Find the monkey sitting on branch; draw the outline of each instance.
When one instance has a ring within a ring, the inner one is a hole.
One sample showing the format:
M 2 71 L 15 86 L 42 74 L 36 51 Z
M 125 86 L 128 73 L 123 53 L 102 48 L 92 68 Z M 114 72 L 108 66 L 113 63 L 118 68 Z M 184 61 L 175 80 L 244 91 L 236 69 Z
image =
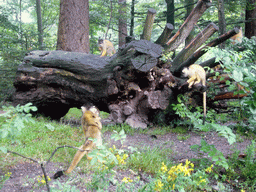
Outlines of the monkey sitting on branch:
M 98 43 L 99 49 L 101 52 L 101 56 L 99 57 L 107 56 L 107 55 L 111 56 L 116 53 L 116 51 L 112 43 L 108 40 L 98 39 Z
M 60 177 L 64 174 L 69 174 L 76 166 L 84 155 L 89 153 L 92 149 L 96 147 L 96 143 L 95 144 L 92 140 L 88 140 L 88 138 L 98 139 L 95 141 L 100 145 L 102 145 L 102 140 L 101 133 L 102 125 L 100 121 L 101 119 L 99 116 L 99 110 L 95 107 L 93 106 L 87 110 L 85 107 L 81 107 L 83 115 L 82 114 L 81 122 L 85 137 L 85 142 L 79 149 L 76 153 L 69 167 L 66 171 L 59 171 L 54 174 L 53 178 L 56 179 Z M 90 160 L 93 159 L 87 155 L 87 159 Z
M 203 67 L 197 64 L 193 64 L 183 69 L 182 72 L 183 73 L 182 76 L 187 77 L 189 78 L 187 82 L 189 84 L 188 88 L 192 88 L 193 85 L 201 82 L 203 86 L 206 86 L 206 73 Z M 204 91 L 203 94 L 203 106 L 204 110 L 203 125 L 205 124 L 206 114 L 206 91 Z

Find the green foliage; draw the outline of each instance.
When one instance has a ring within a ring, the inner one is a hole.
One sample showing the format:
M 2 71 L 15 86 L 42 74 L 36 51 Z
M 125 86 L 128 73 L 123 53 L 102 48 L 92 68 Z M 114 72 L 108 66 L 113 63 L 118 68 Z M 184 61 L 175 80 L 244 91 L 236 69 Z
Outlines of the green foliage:
M 118 133 L 119 132 L 115 131 L 113 132 L 116 133 L 111 135 L 111 139 L 114 139 L 115 141 L 120 140 L 122 145 L 123 145 L 124 140 L 125 142 L 126 136 L 126 135 L 123 129 Z
M 71 119 L 79 119 L 80 120 L 82 113 L 81 114 L 81 109 L 75 108 L 70 108 L 68 112 L 63 118 L 64 119 L 70 120 Z
M 192 150 L 201 151 L 208 154 L 208 155 L 211 159 L 211 160 L 215 162 L 215 164 L 225 168 L 226 169 L 230 168 L 229 167 L 229 166 L 226 159 L 221 151 L 217 150 L 214 145 L 210 145 L 203 139 L 201 139 L 201 145 L 195 145 L 191 146 L 191 148 Z
M 175 165 L 169 168 L 168 167 L 165 163 L 161 162 L 161 166 L 155 179 L 148 185 L 145 186 L 149 188 L 148 192 L 149 191 L 183 191 L 181 192 L 190 191 L 209 190 L 210 188 L 208 187 L 209 181 L 205 172 L 206 171 L 194 171 L 194 164 L 187 160 L 186 159 L 186 163 L 184 165 L 181 163 L 177 165 Z
M 144 147 L 142 152 L 138 151 L 130 155 L 130 157 L 127 161 L 127 166 L 131 167 L 136 170 L 138 170 L 140 169 L 147 173 L 154 174 L 156 174 L 160 168 L 162 162 L 163 162 L 168 165 L 172 164 L 171 163 L 169 160 L 173 152 L 172 149 L 162 148 L 160 151 L 159 148 L 153 147 Z
M 132 135 L 136 133 L 137 131 L 138 133 L 138 130 L 133 128 L 127 124 L 125 123 L 121 124 L 111 125 L 107 125 L 106 128 L 105 126 L 103 132 L 106 131 L 114 131 L 119 132 L 123 130 L 124 130 L 125 133 Z
M 3 111 L 4 109 L 5 113 L 0 114 L 1 119 L 0 124 L 0 137 L 1 139 L 5 139 L 5 138 L 12 141 L 12 142 L 17 141 L 17 135 L 20 135 L 23 128 L 24 130 L 25 126 L 24 122 L 29 122 L 34 123 L 33 119 L 31 117 L 30 111 L 34 111 L 34 113 L 37 109 L 36 107 L 32 106 L 32 103 L 29 103 L 23 106 L 17 105 L 16 107 L 10 106 L 9 107 L 3 106 Z M 7 149 L 4 147 L 0 147 L 0 151 L 1 150 L 6 153 Z
M 255 77 L 256 73 L 256 68 L 253 63 L 256 61 L 255 36 L 250 40 L 246 39 L 248 38 L 243 38 L 243 42 L 242 46 L 246 47 L 244 51 L 237 52 L 231 49 L 227 50 L 220 50 L 216 48 L 210 48 L 209 54 L 216 56 L 216 61 L 222 60 L 223 66 L 222 66 L 229 75 L 233 80 L 235 84 L 229 81 L 225 82 L 229 87 L 230 91 L 237 90 L 237 83 L 244 87 L 241 89 L 243 90 L 235 91 L 235 94 L 247 94 L 247 97 L 245 97 L 241 100 L 240 105 L 241 109 L 240 110 L 241 115 L 249 119 L 248 120 L 249 126 L 246 128 L 252 131 L 255 131 L 256 119 L 256 101 L 256 81 Z
M 202 126 L 199 125 L 202 125 L 203 121 L 204 120 L 200 119 L 202 116 L 202 112 L 201 114 L 200 109 L 198 106 L 197 109 L 199 111 L 194 112 L 194 113 L 189 110 L 192 108 L 187 107 L 185 104 L 185 97 L 183 95 L 179 95 L 177 98 L 178 103 L 176 104 L 171 104 L 172 108 L 175 112 L 176 114 L 180 116 L 180 117 L 183 121 L 183 123 L 187 124 L 189 127 L 194 126 L 194 128 L 198 128 Z
M 71 182 L 69 181 L 65 182 L 67 183 L 61 183 L 61 182 L 57 180 L 57 181 L 54 182 L 54 187 L 51 187 L 51 191 L 54 192 L 80 192 L 80 190 L 75 187 L 77 186 L 73 186 L 69 184 Z
M 252 191 L 256 189 L 256 162 L 255 158 L 256 154 L 256 148 L 255 141 L 252 141 L 252 144 L 248 146 L 247 147 L 244 153 L 245 155 L 244 157 L 240 157 L 241 153 L 241 152 L 237 150 L 232 154 L 228 160 L 229 168 L 225 173 L 226 177 L 232 180 L 237 180 L 244 181 L 239 184 L 239 186 L 248 190 L 249 191 Z M 250 189 L 251 186 L 251 190 Z
M 212 123 L 211 125 L 214 129 L 215 130 L 222 136 L 226 138 L 230 145 L 232 145 L 235 141 L 236 143 L 236 136 L 229 127 L 222 125 Z
M 2 188 L 5 182 L 9 179 L 12 174 L 11 172 L 7 172 L 6 174 L 0 176 L 0 190 Z
M 182 119 L 183 121 L 184 119 L 186 120 L 181 122 L 183 123 L 187 123 L 189 127 L 190 126 L 194 126 L 192 127 L 196 130 L 203 131 L 208 131 L 213 130 L 217 131 L 220 135 L 224 136 L 228 141 L 230 145 L 234 143 L 236 141 L 236 137 L 235 135 L 230 128 L 226 126 L 213 123 L 207 123 L 206 121 L 205 125 L 202 125 L 202 120 L 199 118 L 203 116 L 199 107 L 195 108 L 199 111 L 191 112 L 189 109 L 185 104 L 184 96 L 183 95 L 179 95 L 177 101 L 179 102 L 176 104 L 172 104 L 173 108 L 173 109 Z M 208 115 L 206 115 L 212 117 L 211 112 L 210 114 L 208 110 Z

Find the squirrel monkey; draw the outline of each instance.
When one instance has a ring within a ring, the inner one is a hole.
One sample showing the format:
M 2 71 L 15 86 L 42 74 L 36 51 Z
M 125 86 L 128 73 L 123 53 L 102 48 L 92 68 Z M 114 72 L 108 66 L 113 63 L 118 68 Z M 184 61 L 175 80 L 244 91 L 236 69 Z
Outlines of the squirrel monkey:
M 234 40 L 232 42 L 233 45 L 239 43 L 243 42 L 242 41 L 243 34 L 242 31 L 242 27 L 239 27 L 239 33 L 235 35 L 230 38 L 230 39 Z
M 99 39 L 98 42 L 99 49 L 101 52 L 101 56 L 99 57 L 107 56 L 107 55 L 111 56 L 116 53 L 116 51 L 112 43 L 108 40 Z
M 202 84 L 202 85 L 206 86 L 206 73 L 203 67 L 197 64 L 193 64 L 188 67 L 184 68 L 182 71 L 184 77 L 189 77 L 188 81 L 186 82 L 190 85 L 187 87 L 191 88 L 193 85 L 201 82 Z M 206 92 L 203 92 L 203 104 L 204 112 L 203 125 L 205 124 L 206 112 Z
M 69 174 L 76 166 L 84 155 L 89 153 L 92 149 L 96 147 L 96 143 L 90 140 L 88 140 L 88 138 L 92 138 L 97 139 L 97 143 L 101 145 L 102 145 L 102 140 L 101 133 L 102 125 L 100 121 L 101 119 L 99 116 L 99 110 L 95 107 L 93 106 L 87 110 L 85 107 L 81 107 L 83 115 L 82 116 L 81 121 L 83 130 L 85 137 L 85 141 L 83 145 L 78 148 L 85 151 L 82 151 L 78 150 L 75 155 L 69 167 L 66 171 L 64 171 L 65 174 Z M 59 171 L 54 174 L 53 178 L 56 179 L 59 177 L 63 175 L 63 171 Z M 90 160 L 93 159 L 87 155 L 87 159 Z

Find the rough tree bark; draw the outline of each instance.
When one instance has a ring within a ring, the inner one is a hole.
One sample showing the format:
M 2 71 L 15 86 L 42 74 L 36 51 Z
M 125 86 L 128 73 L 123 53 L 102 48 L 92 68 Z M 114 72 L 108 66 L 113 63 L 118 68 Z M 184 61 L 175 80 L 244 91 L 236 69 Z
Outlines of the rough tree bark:
M 256 0 L 246 0 L 246 4 L 245 17 L 246 21 L 245 26 L 245 35 L 247 38 L 251 38 L 252 36 L 256 36 L 256 18 L 255 20 L 256 16 Z
M 126 0 L 119 0 L 119 14 L 121 17 L 120 16 L 118 20 L 119 24 L 118 22 L 119 35 L 118 33 L 119 39 L 119 47 L 122 47 L 125 43 L 125 38 L 127 35 L 127 30 L 126 13 Z
M 226 31 L 226 23 L 224 9 L 225 11 L 224 6 L 224 1 L 222 0 L 218 0 L 218 14 L 219 30 L 220 28 L 219 33 L 220 35 L 224 34 Z M 223 49 L 225 48 L 225 44 L 223 43 L 224 44 L 220 44 L 219 47 Z
M 151 8 L 148 11 L 147 17 L 145 23 L 143 33 L 141 37 L 141 39 L 150 40 L 153 27 L 154 19 L 156 14 L 156 10 L 155 10 Z
M 176 102 L 176 96 L 180 93 L 188 91 L 185 79 L 180 79 L 178 74 L 176 77 L 174 71 L 179 71 L 181 66 L 187 66 L 204 54 L 206 50 L 202 48 L 197 50 L 218 28 L 213 24 L 210 24 L 187 46 L 174 59 L 173 63 L 163 62 L 160 58 L 163 52 L 172 50 L 177 46 L 184 41 L 196 22 L 209 5 L 210 0 L 200 0 L 182 26 L 174 36 L 169 40 L 173 27 L 171 24 L 167 24 L 163 32 L 155 43 L 143 39 L 138 41 L 135 40 L 125 44 L 113 57 L 100 57 L 96 55 L 86 54 L 77 52 L 55 51 L 35 51 L 31 52 L 25 57 L 23 62 L 19 67 L 14 85 L 16 89 L 14 100 L 16 103 L 23 104 L 31 102 L 38 107 L 38 112 L 56 119 L 60 118 L 66 114 L 69 108 L 76 107 L 95 105 L 101 110 L 110 113 L 110 119 L 116 123 L 121 123 L 125 122 L 134 127 L 146 128 L 152 120 L 152 117 L 160 111 L 166 109 L 170 103 Z M 215 46 L 239 32 L 239 30 L 234 29 L 205 45 L 205 47 L 210 46 Z M 144 30 L 144 37 L 151 37 L 153 22 L 151 22 L 150 26 Z M 215 61 L 213 58 L 203 64 L 212 65 Z M 203 86 L 199 84 L 194 87 L 198 90 L 202 90 Z M 174 63 L 174 68 L 169 67 Z
M 70 0 L 72 1 L 65 0 L 61 0 L 60 3 L 60 8 L 59 25 L 58 29 L 57 50 L 59 50 L 79 52 L 89 53 L 90 49 L 89 44 L 89 0 Z
M 185 17 L 187 18 L 193 9 L 194 7 L 194 0 L 185 0 L 186 11 L 186 15 Z M 186 46 L 190 43 L 194 36 L 194 29 L 193 29 L 185 40 L 185 46 Z
M 39 50 L 42 50 L 43 48 L 43 29 L 42 22 L 41 7 L 41 2 L 40 0 L 36 0 L 36 6 L 37 18 L 38 34 L 38 44 Z

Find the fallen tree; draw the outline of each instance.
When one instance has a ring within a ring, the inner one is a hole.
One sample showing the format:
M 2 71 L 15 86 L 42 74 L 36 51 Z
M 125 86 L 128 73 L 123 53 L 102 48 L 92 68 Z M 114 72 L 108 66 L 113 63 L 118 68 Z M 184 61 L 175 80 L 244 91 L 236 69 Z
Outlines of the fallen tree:
M 193 63 L 206 52 L 204 48 L 217 45 L 240 31 L 236 29 L 232 30 L 215 40 L 207 44 L 202 49 L 198 49 L 218 28 L 215 24 L 211 23 L 187 46 L 175 57 L 172 63 L 169 61 L 165 62 L 161 60 L 162 53 L 173 51 L 185 40 L 202 14 L 210 5 L 212 1 L 206 0 L 199 0 L 194 9 L 174 36 L 170 37 L 173 29 L 172 24 L 167 24 L 163 32 L 155 43 L 145 40 L 150 37 L 152 29 L 153 21 L 155 12 L 151 9 L 148 13 L 147 21 L 148 25 L 143 32 L 145 39 L 131 41 L 124 46 L 112 57 L 100 57 L 96 55 L 75 52 L 57 51 L 32 51 L 26 55 L 23 62 L 19 67 L 14 85 L 16 89 L 14 96 L 14 103 L 24 104 L 31 101 L 38 108 L 38 112 L 55 119 L 59 119 L 65 115 L 71 107 L 77 107 L 95 105 L 101 110 L 110 113 L 110 119 L 116 123 L 121 123 L 125 122 L 134 127 L 146 128 L 148 124 L 152 121 L 152 117 L 161 110 L 165 110 L 170 103 L 175 103 L 177 94 L 188 91 L 187 86 L 184 85 L 185 80 L 180 78 L 180 72 L 184 66 L 188 66 Z M 214 58 L 206 65 L 216 65 Z M 202 85 L 196 85 L 197 90 L 202 90 Z

